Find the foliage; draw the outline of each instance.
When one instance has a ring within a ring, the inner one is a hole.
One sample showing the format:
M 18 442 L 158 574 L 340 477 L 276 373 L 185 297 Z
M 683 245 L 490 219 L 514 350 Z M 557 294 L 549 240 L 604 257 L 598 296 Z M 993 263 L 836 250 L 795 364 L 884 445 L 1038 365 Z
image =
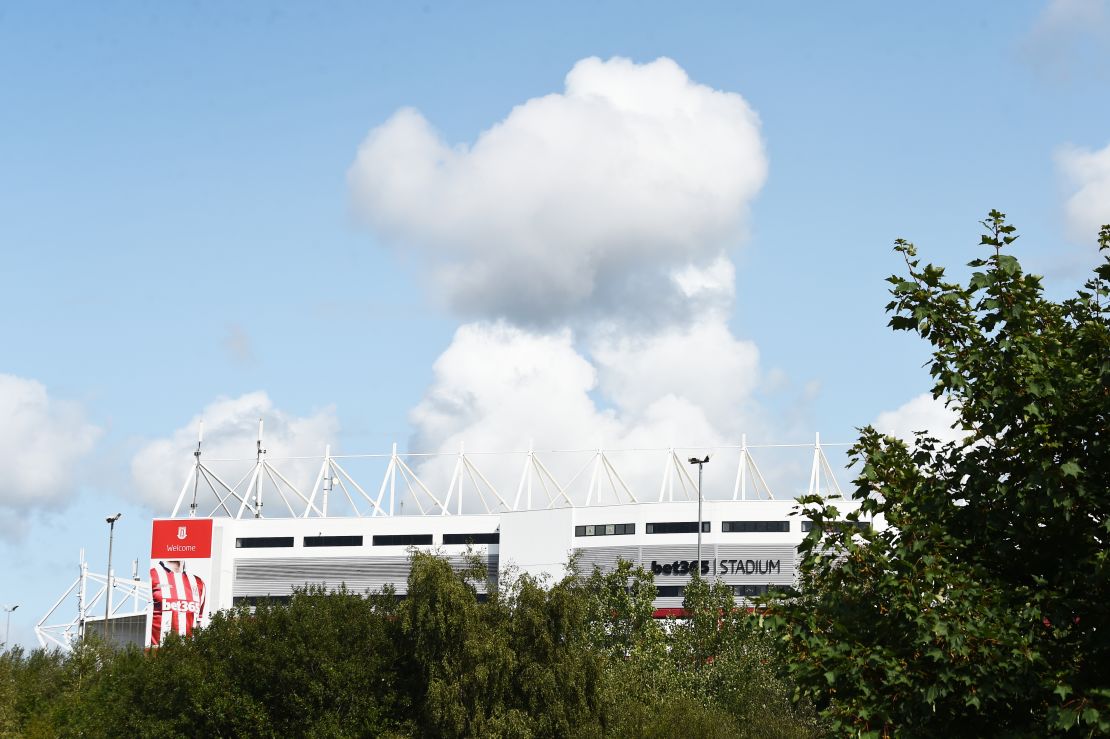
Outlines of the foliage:
M 476 559 L 460 570 L 438 555 L 414 552 L 406 598 L 400 599 L 390 590 L 370 595 L 313 587 L 296 592 L 289 603 L 266 603 L 215 615 L 210 625 L 188 640 L 174 637 L 155 651 L 113 650 L 90 640 L 64 658 L 56 652 L 12 650 L 0 657 L 0 734 L 16 736 L 360 736 L 511 737 L 810 736 L 816 728 L 811 715 L 790 706 L 791 688 L 775 673 L 773 647 L 746 612 L 733 611 L 731 592 L 695 582 L 686 601 L 692 618 L 664 623 L 651 617 L 655 588 L 651 573 L 623 562 L 612 572 L 578 573 L 572 561 L 568 576 L 552 585 L 526 575 L 502 577 L 498 588 L 488 588 L 485 565 Z
M 1110 734 L 1110 580 L 1108 561 L 1110 530 L 1110 318 L 1107 285 L 1110 280 L 1110 226 L 1100 233 L 1101 261 L 1092 280 L 1072 299 L 1056 302 L 1045 298 L 1040 277 L 1026 273 L 1008 250 L 1017 237 L 1002 213 L 991 211 L 982 240 L 990 255 L 970 262 L 973 272 L 965 285 L 947 280 L 943 268 L 919 263 L 914 245 L 899 239 L 894 248 L 906 261 L 907 277 L 892 276 L 891 327 L 917 333 L 932 345 L 933 394 L 956 411 L 964 438 L 946 444 L 921 432 L 910 445 L 865 427 L 851 454 L 862 470 L 852 496 L 861 502 L 860 514 L 886 518 L 887 530 L 863 533 L 826 523 L 841 519 L 834 500 L 804 499 L 815 528 L 801 547 L 800 597 L 773 599 L 767 623 L 791 656 L 790 671 L 802 695 L 813 697 L 835 730 L 846 735 L 1041 735 L 1066 732 Z

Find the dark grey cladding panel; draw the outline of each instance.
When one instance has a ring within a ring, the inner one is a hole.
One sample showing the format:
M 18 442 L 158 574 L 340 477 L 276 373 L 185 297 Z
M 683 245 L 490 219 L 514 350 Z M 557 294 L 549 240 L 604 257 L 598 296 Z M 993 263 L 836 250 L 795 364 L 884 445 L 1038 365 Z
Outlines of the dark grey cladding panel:
M 716 546 L 717 573 L 724 581 L 737 584 L 752 583 L 792 583 L 795 576 L 796 568 L 796 548 L 790 544 L 757 544 L 743 545 L 730 544 Z M 756 563 L 771 561 L 776 561 L 780 564 L 774 575 L 760 574 L 758 565 L 754 568 L 748 563 L 749 559 Z M 756 570 L 749 574 L 745 570 Z
M 710 572 L 714 577 L 732 584 L 790 584 L 794 581 L 796 569 L 796 548 L 790 544 L 776 544 L 756 543 L 748 544 L 730 543 L 721 545 L 703 544 L 702 559 L 709 561 Z M 691 562 L 697 559 L 697 545 L 646 545 L 618 547 L 592 547 L 579 549 L 579 563 L 583 574 L 588 574 L 596 566 L 605 571 L 613 570 L 619 559 L 625 559 L 651 570 L 653 562 L 662 567 L 677 561 Z M 692 577 L 688 574 L 672 574 L 657 571 L 656 584 L 686 584 Z M 769 567 L 768 562 L 776 563 L 775 567 Z
M 275 595 L 288 595 L 294 588 L 314 583 L 337 588 L 341 583 L 354 592 L 379 590 L 387 584 L 393 585 L 399 594 L 407 593 L 407 580 L 409 572 L 409 560 L 407 556 L 357 557 L 271 558 L 238 558 L 234 564 L 233 597 Z M 484 558 L 488 577 L 497 582 L 498 555 L 489 554 Z M 470 565 L 462 556 L 449 556 L 448 560 L 456 571 L 465 569 Z M 485 583 L 478 583 L 478 592 L 486 592 Z
M 683 605 L 684 598 L 680 596 L 678 597 L 662 597 L 656 598 L 653 602 L 653 607 L 657 609 L 668 608 L 681 608 Z

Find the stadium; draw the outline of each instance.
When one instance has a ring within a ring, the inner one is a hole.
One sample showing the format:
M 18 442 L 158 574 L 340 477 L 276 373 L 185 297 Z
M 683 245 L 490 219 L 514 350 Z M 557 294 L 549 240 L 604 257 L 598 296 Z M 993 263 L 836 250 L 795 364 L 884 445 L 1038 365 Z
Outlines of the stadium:
M 266 600 L 286 601 L 295 588 L 316 584 L 361 592 L 391 586 L 405 596 L 411 548 L 438 552 L 462 569 L 477 556 L 487 569 L 489 588 L 508 574 L 526 573 L 553 581 L 563 576 L 573 553 L 581 571 L 612 569 L 622 559 L 642 566 L 655 575 L 657 617 L 680 616 L 684 589 L 696 572 L 731 587 L 740 606 L 769 589 L 794 586 L 797 549 L 809 530 L 809 522 L 797 516 L 797 494 L 841 494 L 834 472 L 818 435 L 811 444 L 749 446 L 744 438 L 739 445 L 690 448 L 528 450 L 496 453 L 399 454 L 332 455 L 329 447 L 321 457 L 267 459 L 260 426 L 253 459 L 206 460 L 201 436 L 170 516 L 153 520 L 149 577 L 143 578 L 136 564 L 130 580 L 90 573 L 82 562 L 79 578 L 35 627 L 40 642 L 65 648 L 88 632 L 106 633 L 114 641 L 151 644 L 170 631 L 187 634 L 216 611 Z M 808 456 L 809 483 L 789 496 L 776 496 L 754 457 L 775 452 L 792 456 L 787 472 L 805 470 L 798 460 Z M 67 604 L 76 597 L 76 617 Z

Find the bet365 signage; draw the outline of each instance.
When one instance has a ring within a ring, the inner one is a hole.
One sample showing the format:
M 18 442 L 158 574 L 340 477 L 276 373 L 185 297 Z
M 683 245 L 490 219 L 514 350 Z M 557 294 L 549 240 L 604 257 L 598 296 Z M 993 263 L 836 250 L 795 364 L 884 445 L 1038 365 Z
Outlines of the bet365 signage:
M 764 559 L 760 560 L 746 559 L 722 559 L 716 560 L 702 559 L 700 563 L 700 575 L 707 576 L 712 572 L 718 575 L 758 575 L 781 574 L 781 560 Z M 654 575 L 658 576 L 695 574 L 698 569 L 698 560 L 678 560 L 668 563 L 663 563 L 653 560 L 651 564 L 651 569 Z

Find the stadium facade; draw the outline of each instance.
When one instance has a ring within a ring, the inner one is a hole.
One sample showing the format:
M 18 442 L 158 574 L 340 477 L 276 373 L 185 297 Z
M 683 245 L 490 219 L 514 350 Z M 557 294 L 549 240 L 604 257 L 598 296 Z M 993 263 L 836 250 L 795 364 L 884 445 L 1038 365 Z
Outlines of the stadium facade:
M 155 642 L 171 630 L 186 634 L 216 611 L 264 599 L 282 600 L 303 585 L 343 586 L 357 592 L 392 586 L 401 597 L 406 593 L 411 549 L 439 552 L 461 569 L 476 556 L 486 565 L 489 588 L 511 573 L 527 573 L 554 581 L 563 576 L 573 553 L 581 570 L 611 569 L 622 559 L 642 566 L 655 574 L 657 616 L 678 615 L 685 587 L 696 574 L 731 586 L 739 605 L 769 589 L 794 586 L 798 546 L 808 533 L 808 522 L 798 516 L 794 497 L 776 498 L 752 455 L 765 447 L 741 445 L 694 449 L 525 451 L 500 454 L 402 455 L 395 449 L 388 455 L 317 456 L 310 476 L 311 458 L 267 460 L 260 435 L 254 460 L 220 460 L 235 469 L 234 475 L 203 458 L 200 443 L 171 515 L 154 521 L 146 607 L 148 641 Z M 839 494 L 840 490 L 819 438 L 813 444 L 773 447 L 813 454 L 808 485 L 798 493 Z M 709 453 L 715 474 L 711 495 L 700 495 L 697 458 Z M 88 610 L 62 631 L 72 637 L 98 627 L 96 613 Z M 377 486 L 364 487 L 352 471 L 359 464 L 378 465 Z M 40 642 L 48 629 L 49 613 L 40 624 Z M 315 480 L 311 487 L 293 484 L 295 478 Z M 133 619 L 135 609 L 117 615 Z M 137 583 L 130 582 L 134 602 Z
M 492 583 L 507 569 L 553 579 L 560 579 L 573 552 L 582 570 L 610 569 L 624 559 L 654 572 L 658 592 L 655 607 L 662 613 L 681 605 L 683 590 L 698 569 L 708 578 L 731 585 L 738 599 L 764 593 L 769 586 L 793 586 L 797 546 L 805 536 L 804 522 L 793 515 L 794 501 L 706 501 L 702 507 L 701 564 L 698 568 L 698 505 L 696 501 L 635 503 L 452 516 L 407 516 L 355 519 L 331 518 L 215 519 L 212 533 L 209 609 L 254 603 L 260 598 L 286 598 L 295 587 L 311 583 L 362 591 L 392 585 L 401 596 L 406 592 L 410 549 L 440 552 L 463 568 L 468 550 L 482 558 Z M 164 519 L 164 525 L 177 526 L 180 519 Z

